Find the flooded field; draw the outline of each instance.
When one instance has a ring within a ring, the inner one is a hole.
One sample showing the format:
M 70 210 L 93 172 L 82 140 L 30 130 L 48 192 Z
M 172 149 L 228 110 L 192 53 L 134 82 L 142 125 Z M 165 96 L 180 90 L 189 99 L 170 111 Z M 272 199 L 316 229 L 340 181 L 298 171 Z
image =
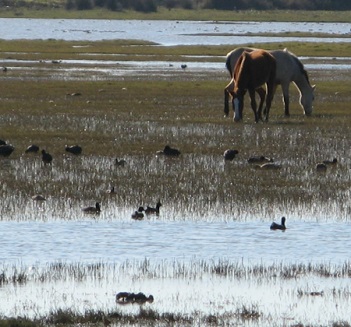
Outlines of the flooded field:
M 0 277 L 1 317 L 25 316 L 52 325 L 62 311 L 76 318 L 95 313 L 96 324 L 143 326 L 147 325 L 172 326 L 350 326 L 349 307 L 351 302 L 350 219 L 351 157 L 349 151 L 351 143 L 350 94 L 350 57 L 340 57 L 333 53 L 326 57 L 301 57 L 313 84 L 318 84 L 312 117 L 303 117 L 296 89 L 291 85 L 291 118 L 284 118 L 279 87 L 273 103 L 270 122 L 255 124 L 247 100 L 243 123 L 234 124 L 231 118 L 223 118 L 223 89 L 229 79 L 224 67 L 225 54 L 195 58 L 186 54 L 176 60 L 118 60 L 119 53 L 106 53 L 106 60 L 94 60 L 94 55 L 88 47 L 85 54 L 93 59 L 52 61 L 47 54 L 45 60 L 15 59 L 11 53 L 3 52 L 3 64 L 8 70 L 0 73 L 1 100 L 0 137 L 16 147 L 10 157 L 0 157 L 0 197 Z M 115 304 L 115 294 L 120 291 L 141 292 L 155 297 L 154 303 L 123 305 Z M 248 158 L 255 155 L 271 156 L 282 169 L 263 171 L 248 163 Z M 141 221 L 131 220 L 131 214 L 140 206 L 154 206 L 159 199 L 162 204 L 159 216 L 146 216 Z M 25 154 L 24 149 L 33 142 L 50 152 L 54 158 L 51 165 L 44 165 L 39 154 Z M 167 143 L 182 150 L 178 158 L 169 158 L 155 154 Z M 287 231 L 270 231 L 271 221 L 279 222 L 282 215 L 287 218 Z M 77 157 L 64 151 L 66 144 L 81 144 L 84 152 Z M 337 158 L 338 163 L 321 172 L 316 172 L 316 164 L 324 160 Z M 101 214 L 86 215 L 81 208 L 101 202 Z M 232 162 L 224 162 L 223 151 L 234 147 L 240 152 Z M 328 34 L 339 25 L 320 24 L 317 28 Z M 84 35 L 98 35 L 93 25 Z M 34 194 L 45 196 L 45 201 L 33 201 Z M 124 166 L 115 165 L 115 158 L 126 160 Z M 118 29 L 99 26 L 105 32 Z M 69 28 L 66 35 L 76 35 Z M 114 186 L 116 193 L 107 193 Z

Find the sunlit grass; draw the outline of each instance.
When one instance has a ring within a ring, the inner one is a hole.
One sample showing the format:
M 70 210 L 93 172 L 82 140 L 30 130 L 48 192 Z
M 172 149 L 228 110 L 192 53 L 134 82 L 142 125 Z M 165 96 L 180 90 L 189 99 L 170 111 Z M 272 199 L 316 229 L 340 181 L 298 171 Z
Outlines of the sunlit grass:
M 174 71 L 170 80 L 167 74 L 118 77 L 105 75 L 98 79 L 83 79 L 86 73 L 82 70 L 82 78 L 66 77 L 65 65 L 46 64 L 46 71 L 32 69 L 30 75 L 21 75 L 22 69 L 11 69 L 1 77 L 0 85 L 3 90 L 1 109 L 1 138 L 14 145 L 16 151 L 7 159 L 1 157 L 1 172 L 3 186 L 0 190 L 6 204 L 2 209 L 2 219 L 27 219 L 33 215 L 14 215 L 12 210 L 20 201 L 24 207 L 31 206 L 31 196 L 39 192 L 50 198 L 58 216 L 66 217 L 67 205 L 79 210 L 83 204 L 106 200 L 105 190 L 113 186 L 119 187 L 113 202 L 118 206 L 133 207 L 138 203 L 155 202 L 159 198 L 175 212 L 194 212 L 196 219 L 206 219 L 213 212 L 242 219 L 259 214 L 268 218 L 276 208 L 287 210 L 297 216 L 304 214 L 311 217 L 317 215 L 311 203 L 341 220 L 349 220 L 349 207 L 337 203 L 347 203 L 351 183 L 347 142 L 350 131 L 349 100 L 350 80 L 343 71 L 334 77 L 327 72 L 310 71 L 311 82 L 317 84 L 314 113 L 313 117 L 304 117 L 297 103 L 297 92 L 291 88 L 291 119 L 284 118 L 279 87 L 276 95 L 269 124 L 255 124 L 247 102 L 243 122 L 235 125 L 231 119 L 223 119 L 223 88 L 228 81 L 227 72 L 210 72 L 195 76 L 189 71 Z M 253 155 L 268 155 L 283 167 L 278 171 L 259 171 L 246 162 Z M 24 149 L 34 142 L 54 156 L 53 166 L 44 167 L 39 155 L 24 155 Z M 181 149 L 182 157 L 174 159 L 156 157 L 155 153 L 167 144 Z M 315 166 L 318 162 L 337 157 L 340 163 L 323 174 L 316 173 Z M 80 144 L 83 148 L 83 154 L 77 158 L 63 151 L 66 144 Z M 239 149 L 239 154 L 233 162 L 225 163 L 221 154 L 228 148 Z M 124 168 L 114 166 L 114 158 L 123 158 L 128 162 Z

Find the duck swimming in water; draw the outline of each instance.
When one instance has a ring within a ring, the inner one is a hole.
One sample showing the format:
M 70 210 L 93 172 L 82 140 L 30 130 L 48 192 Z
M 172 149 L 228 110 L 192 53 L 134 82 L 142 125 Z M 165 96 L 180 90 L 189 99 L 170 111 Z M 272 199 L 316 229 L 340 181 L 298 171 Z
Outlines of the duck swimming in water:
M 144 215 L 142 211 L 144 211 L 144 208 L 143 207 L 139 207 L 139 209 L 132 214 L 131 218 L 135 220 L 142 220 L 144 217 Z
M 281 224 L 279 224 L 275 222 L 272 223 L 270 227 L 271 230 L 285 230 L 286 228 L 285 223 L 286 219 L 287 218 L 283 217 L 281 219 Z

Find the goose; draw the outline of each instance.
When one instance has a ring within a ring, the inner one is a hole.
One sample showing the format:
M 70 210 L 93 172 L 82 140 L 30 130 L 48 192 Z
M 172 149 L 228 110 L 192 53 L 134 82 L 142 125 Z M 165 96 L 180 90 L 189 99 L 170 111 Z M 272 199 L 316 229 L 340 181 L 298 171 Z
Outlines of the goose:
M 33 195 L 32 198 L 34 201 L 46 201 L 46 198 L 43 196 L 39 194 L 35 194 L 37 195 Z
M 168 145 L 166 145 L 163 150 L 159 151 L 157 151 L 157 154 L 163 154 L 167 156 L 179 156 L 181 153 L 178 149 L 172 148 Z
M 15 148 L 12 145 L 6 144 L 2 145 L 0 145 L 0 156 L 6 157 L 10 156 L 12 152 L 13 152 Z
M 273 160 L 274 159 L 263 156 L 253 156 L 248 159 L 248 163 L 266 163 L 273 162 Z
M 334 160 L 325 160 L 324 159 L 323 164 L 328 165 L 333 165 L 337 163 L 338 162 L 337 158 L 332 159 Z
M 136 294 L 135 293 L 125 292 L 118 292 L 116 296 L 116 302 L 120 304 L 134 303 L 143 304 L 147 302 L 153 303 L 152 302 L 154 301 L 154 297 L 151 295 L 150 295 L 147 297 L 144 293 L 140 292 Z
M 124 167 L 126 163 L 126 161 L 124 159 L 118 160 L 116 157 L 115 161 L 115 165 L 118 166 Z
M 100 203 L 96 202 L 95 207 L 94 206 L 90 206 L 83 208 L 82 209 L 83 212 L 89 214 L 99 214 L 101 211 Z
M 39 146 L 38 146 L 34 144 L 31 145 L 26 148 L 25 153 L 38 153 L 39 151 Z
M 286 219 L 287 218 L 283 217 L 281 219 L 281 224 L 280 224 L 273 222 L 270 227 L 271 230 L 285 230 L 286 228 L 285 223 Z
M 160 207 L 163 205 L 159 202 L 161 201 L 159 199 L 158 201 L 155 208 L 149 206 L 144 210 L 147 215 L 152 214 L 156 214 L 157 216 L 159 215 Z
M 316 166 L 316 170 L 320 172 L 323 172 L 327 170 L 327 165 L 324 163 L 318 163 Z
M 132 214 L 131 218 L 135 220 L 142 220 L 144 218 L 144 214 L 141 212 L 145 210 L 144 209 L 143 207 L 139 207 L 139 209 Z
M 67 146 L 66 144 L 65 149 L 66 151 L 73 154 L 78 155 L 82 153 L 82 147 L 78 145 Z
M 53 157 L 43 149 L 41 152 L 42 154 L 42 160 L 46 166 L 46 164 L 51 164 L 51 163 L 53 159 Z
M 225 151 L 223 155 L 225 160 L 227 160 L 232 161 L 239 152 L 236 150 L 229 149 L 225 150 Z

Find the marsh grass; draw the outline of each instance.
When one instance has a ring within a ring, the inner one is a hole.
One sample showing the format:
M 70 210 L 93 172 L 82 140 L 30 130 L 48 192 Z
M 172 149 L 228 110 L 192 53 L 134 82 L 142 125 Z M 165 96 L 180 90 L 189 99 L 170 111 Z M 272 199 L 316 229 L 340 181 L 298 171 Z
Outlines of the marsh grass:
M 43 206 L 44 212 L 53 208 L 58 217 L 77 217 L 84 203 L 93 203 L 100 200 L 112 206 L 134 208 L 141 203 L 151 204 L 161 198 L 167 211 L 195 213 L 196 219 L 208 219 L 208 213 L 215 212 L 225 217 L 231 216 L 237 219 L 246 219 L 251 216 L 270 217 L 277 208 L 281 211 L 289 210 L 292 215 L 348 221 L 351 178 L 349 170 L 350 160 L 348 151 L 350 138 L 349 91 L 351 81 L 344 71 L 333 77 L 328 72 L 310 71 L 310 78 L 317 86 L 314 114 L 311 118 L 301 116 L 296 89 L 291 89 L 292 118 L 286 119 L 283 114 L 279 88 L 275 98 L 270 123 L 254 124 L 247 102 L 243 124 L 233 124 L 232 120 L 223 118 L 223 88 L 228 81 L 227 73 L 223 71 L 197 73 L 176 71 L 171 74 L 160 72 L 154 75 L 118 76 L 105 75 L 97 80 L 83 69 L 78 79 L 66 75 L 65 65 L 44 64 L 45 70 L 32 70 L 28 76 L 21 74 L 21 67 L 9 71 L 0 78 L 0 86 L 3 90 L 1 108 L 1 138 L 14 145 L 17 150 L 8 158 L 1 158 L 2 195 L 6 204 L 1 210 L 2 219 L 27 219 L 33 215 L 18 215 L 18 204 L 28 209 L 33 205 L 29 197 L 40 192 L 51 199 L 51 206 Z M 267 155 L 284 167 L 277 172 L 257 170 L 246 162 L 251 155 Z M 34 142 L 54 155 L 53 165 L 44 167 L 38 155 L 24 155 L 25 147 Z M 154 155 L 167 144 L 180 148 L 183 156 L 171 159 Z M 321 175 L 315 171 L 315 163 L 335 157 L 339 159 L 339 164 Z M 84 153 L 77 158 L 64 152 L 65 144 L 81 144 Z M 221 154 L 228 148 L 236 148 L 240 153 L 233 162 L 225 163 Z M 119 187 L 115 198 L 107 197 L 104 191 L 113 186 Z M 114 158 L 124 158 L 127 162 L 126 167 L 113 167 Z M 57 46 L 46 49 L 50 54 L 60 48 L 61 41 Z M 103 52 L 111 51 L 108 42 Z
M 26 69 L 16 64 L 0 77 L 1 100 L 0 137 L 15 146 L 15 152 L 8 158 L 0 158 L 0 194 L 2 201 L 0 216 L 2 220 L 26 221 L 69 220 L 130 220 L 130 213 L 140 205 L 154 204 L 159 198 L 163 204 L 160 220 L 231 220 L 246 221 L 269 220 L 279 212 L 286 212 L 296 220 L 317 220 L 349 222 L 350 212 L 349 204 L 351 180 L 350 169 L 350 77 L 348 72 L 310 71 L 311 81 L 317 85 L 314 113 L 312 117 L 303 117 L 296 92 L 292 87 L 291 118 L 284 118 L 279 89 L 274 101 L 270 122 L 255 124 L 247 102 L 242 124 L 234 124 L 231 118 L 223 119 L 223 89 L 228 81 L 227 71 L 181 71 L 123 75 L 102 74 L 97 77 L 83 70 L 79 75 L 67 75 L 65 64 L 56 65 L 44 63 L 45 69 Z M 255 324 L 270 317 L 269 309 L 257 305 L 260 300 L 243 301 L 231 294 L 228 285 L 248 283 L 253 297 L 271 288 L 280 298 L 289 299 L 292 307 L 313 302 L 307 292 L 315 291 L 315 285 L 325 285 L 322 301 L 337 300 L 342 308 L 350 302 L 350 289 L 342 282 L 350 277 L 350 263 L 346 261 L 340 265 L 309 263 L 250 264 L 223 260 L 215 261 L 145 261 L 128 261 L 121 264 L 102 263 L 48 263 L 46 267 L 5 266 L 1 269 L 0 282 L 1 287 L 33 287 L 49 285 L 52 293 L 59 292 L 51 286 L 67 282 L 70 287 L 89 284 L 105 285 L 107 292 L 100 301 L 112 302 L 111 285 L 126 285 L 135 287 L 147 282 L 181 281 L 184 292 L 189 290 L 189 280 L 198 288 L 187 297 L 177 290 L 163 302 L 164 308 L 120 312 L 101 305 L 101 310 L 87 310 L 86 303 L 74 305 L 72 311 L 56 307 L 52 308 L 51 320 L 72 323 L 95 321 L 102 324 L 112 319 L 116 324 L 153 325 L 155 320 L 165 325 L 170 321 L 180 325 L 217 324 L 241 320 Z M 205 313 L 192 312 L 189 303 L 197 304 L 199 296 L 203 296 L 204 305 L 209 306 L 208 295 L 202 285 L 216 285 L 217 281 L 229 295 L 226 300 L 216 298 Z M 268 155 L 283 167 L 277 171 L 261 171 L 246 162 L 251 155 Z M 39 155 L 24 154 L 25 147 L 34 142 L 55 156 L 52 165 L 44 166 Z M 81 207 L 94 204 L 97 200 L 102 202 L 103 212 L 99 217 L 87 218 L 81 212 Z M 178 158 L 166 158 L 155 154 L 167 144 L 179 148 L 183 154 Z M 337 157 L 339 163 L 322 174 L 315 171 L 316 162 Z M 63 151 L 66 144 L 81 144 L 84 153 L 76 157 Z M 228 148 L 239 149 L 239 155 L 231 162 L 223 162 L 223 152 Z M 42 193 L 48 200 L 41 204 L 32 201 L 31 195 Z M 126 167 L 115 167 L 114 158 L 126 159 Z M 118 193 L 110 197 L 105 191 L 115 185 Z M 178 305 L 178 311 L 168 309 L 167 300 Z M 39 312 L 36 304 L 31 303 L 32 311 Z M 17 307 L 28 307 L 28 303 L 21 302 Z M 273 316 L 280 321 L 281 317 L 274 311 Z M 186 297 L 187 305 L 178 302 Z
M 185 60 L 184 55 L 189 62 L 202 60 L 197 56 L 209 56 L 214 57 L 205 59 L 224 63 L 224 56 L 236 46 L 220 45 L 213 46 L 205 45 L 200 45 L 174 46 L 164 47 L 153 43 L 140 40 L 119 40 L 89 41 L 38 40 L 0 40 L 0 46 L 4 59 L 12 59 L 41 61 L 41 67 L 46 60 L 49 64 L 53 60 L 84 60 L 89 60 L 93 59 L 98 60 L 117 60 L 115 61 L 132 60 L 141 61 L 148 60 L 152 61 L 163 60 L 171 62 Z M 249 44 L 246 46 L 268 49 L 282 49 L 287 48 L 299 56 L 325 56 L 348 57 L 350 53 L 351 47 L 350 43 L 338 43 L 290 42 L 283 42 L 281 43 L 261 43 Z M 284 38 L 284 32 L 280 37 Z M 333 35 L 329 37 L 337 37 L 337 35 Z
M 342 265 L 322 264 L 289 264 L 277 263 L 270 265 L 220 260 L 211 262 L 199 260 L 193 260 L 187 263 L 179 260 L 161 262 L 157 261 L 145 260 L 141 261 L 128 261 L 121 264 L 101 263 L 88 264 L 78 263 L 53 263 L 41 268 L 29 267 L 3 266 L 2 270 L 8 278 L 2 286 L 5 290 L 9 287 L 19 287 L 13 281 L 12 274 L 18 274 L 15 269 L 26 274 L 28 278 L 25 284 L 20 285 L 22 299 L 17 308 L 18 313 L 23 302 L 28 314 L 22 319 L 45 325 L 96 324 L 109 322 L 117 326 L 126 324 L 133 326 L 147 325 L 160 326 L 171 324 L 175 326 L 187 325 L 191 326 L 202 325 L 207 326 L 232 323 L 244 323 L 249 326 L 257 324 L 270 324 L 277 327 L 281 318 L 279 307 L 275 310 L 257 299 L 258 294 L 266 290 L 266 296 L 274 294 L 275 301 L 286 302 L 286 305 L 320 307 L 318 303 L 328 306 L 336 303 L 344 308 L 351 299 L 351 293 L 347 281 L 350 276 L 350 262 L 346 261 Z M 115 293 L 126 287 L 151 289 L 155 297 L 155 303 L 143 306 L 113 306 Z M 37 292 L 42 288 L 45 295 L 55 304 L 62 295 L 64 305 L 61 309 L 56 303 L 47 314 L 41 315 L 40 307 L 26 299 L 28 291 L 33 292 L 33 284 Z M 102 289 L 102 294 L 96 293 L 93 298 L 100 303 L 100 310 L 91 305 L 91 294 L 93 285 L 98 290 Z M 80 284 L 86 285 L 90 291 L 84 291 L 85 298 L 83 307 L 79 305 Z M 178 291 L 164 287 L 176 282 Z M 294 308 L 293 321 L 302 316 Z M 75 290 L 75 294 L 69 295 L 67 285 Z M 322 291 L 322 295 L 311 296 L 311 292 Z M 74 305 L 70 308 L 69 301 L 73 301 Z M 197 306 L 190 305 L 193 301 L 197 302 Z M 4 324 L 9 318 L 2 317 Z M 164 285 L 160 289 L 157 287 L 153 289 L 157 285 Z M 309 323 L 310 327 L 319 324 Z M 312 321 L 309 316 L 305 321 Z M 49 289 L 44 285 L 52 285 Z M 188 302 L 184 307 L 183 301 Z

